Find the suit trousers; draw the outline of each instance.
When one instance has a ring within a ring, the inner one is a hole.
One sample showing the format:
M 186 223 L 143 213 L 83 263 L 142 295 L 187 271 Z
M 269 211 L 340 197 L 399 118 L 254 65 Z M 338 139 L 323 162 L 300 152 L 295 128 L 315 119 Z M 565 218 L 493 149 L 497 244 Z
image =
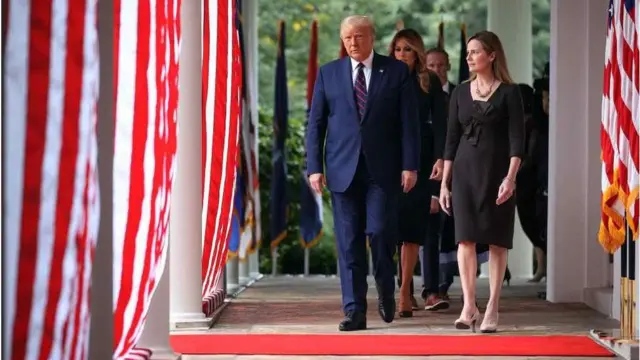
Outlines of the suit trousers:
M 367 308 L 366 296 L 368 287 L 367 282 L 368 264 L 366 246 L 366 239 L 368 236 L 372 255 L 374 276 L 380 299 L 393 298 L 395 291 L 394 275 L 395 271 L 393 258 L 395 254 L 397 225 L 397 209 L 399 189 L 394 192 L 390 192 L 380 187 L 370 176 L 364 156 L 361 156 L 352 182 L 345 192 L 332 192 L 332 198 L 335 232 L 337 245 L 343 308 L 345 314 L 351 312 L 366 312 Z
M 421 248 L 420 252 L 421 258 L 421 271 L 423 282 L 422 298 L 425 299 L 431 294 L 439 294 L 440 272 L 440 261 L 439 257 L 440 253 L 440 235 L 442 227 L 441 215 L 439 212 L 434 214 L 429 214 L 428 220 L 428 225 L 427 238 L 425 244 Z

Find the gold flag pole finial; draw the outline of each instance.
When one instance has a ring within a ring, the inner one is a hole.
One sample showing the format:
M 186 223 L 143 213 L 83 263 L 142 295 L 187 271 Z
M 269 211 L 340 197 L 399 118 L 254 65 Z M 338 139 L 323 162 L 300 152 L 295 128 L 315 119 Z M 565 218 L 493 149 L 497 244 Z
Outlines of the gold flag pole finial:
M 396 23 L 396 31 L 399 31 L 405 28 L 404 23 L 402 19 L 399 19 Z

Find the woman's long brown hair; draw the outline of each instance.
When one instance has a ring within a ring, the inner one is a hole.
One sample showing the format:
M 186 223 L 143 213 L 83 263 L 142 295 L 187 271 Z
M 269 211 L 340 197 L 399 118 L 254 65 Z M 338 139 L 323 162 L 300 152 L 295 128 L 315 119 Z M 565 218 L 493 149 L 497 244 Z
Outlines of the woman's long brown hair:
M 406 28 L 397 32 L 394 36 L 389 46 L 389 56 L 396 58 L 394 54 L 397 41 L 401 39 L 405 40 L 416 56 L 416 59 L 414 67 L 418 78 L 421 89 L 427 94 L 430 84 L 430 79 L 429 70 L 427 69 L 425 49 L 423 39 L 415 29 Z
M 480 31 L 468 39 L 467 44 L 472 40 L 480 42 L 483 48 L 489 55 L 493 53 L 495 57 L 492 63 L 492 68 L 494 76 L 501 82 L 507 84 L 513 84 L 514 82 L 511 77 L 508 69 L 506 56 L 503 47 L 499 38 L 496 34 L 490 31 Z M 472 73 L 469 79 L 470 82 L 477 77 L 477 74 Z

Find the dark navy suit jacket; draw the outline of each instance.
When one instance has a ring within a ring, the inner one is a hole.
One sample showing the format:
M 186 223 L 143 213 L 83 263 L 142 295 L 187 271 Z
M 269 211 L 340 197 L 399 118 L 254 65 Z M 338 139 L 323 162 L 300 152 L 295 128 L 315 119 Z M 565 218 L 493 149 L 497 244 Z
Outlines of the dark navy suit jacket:
M 354 95 L 351 59 L 347 57 L 330 62 L 319 69 L 316 79 L 306 134 L 307 166 L 308 174 L 325 173 L 328 189 L 333 192 L 344 192 L 351 185 L 362 153 L 365 157 L 369 176 L 386 191 L 398 191 L 401 186 L 401 171 L 406 170 L 418 171 L 420 163 L 420 128 L 417 109 L 417 93 L 406 64 L 392 58 L 374 53 L 371 76 L 365 113 L 362 121 L 358 117 Z

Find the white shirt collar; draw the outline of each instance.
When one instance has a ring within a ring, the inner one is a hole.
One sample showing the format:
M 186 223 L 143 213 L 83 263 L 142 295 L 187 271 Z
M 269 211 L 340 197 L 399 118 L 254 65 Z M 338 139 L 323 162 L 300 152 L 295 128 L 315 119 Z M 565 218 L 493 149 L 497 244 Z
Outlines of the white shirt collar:
M 373 49 L 371 53 L 362 63 L 364 64 L 365 68 L 370 69 L 372 68 L 373 56 L 374 56 L 374 52 Z M 352 58 L 350 58 L 352 67 L 352 70 L 355 71 L 357 66 L 360 63 Z

